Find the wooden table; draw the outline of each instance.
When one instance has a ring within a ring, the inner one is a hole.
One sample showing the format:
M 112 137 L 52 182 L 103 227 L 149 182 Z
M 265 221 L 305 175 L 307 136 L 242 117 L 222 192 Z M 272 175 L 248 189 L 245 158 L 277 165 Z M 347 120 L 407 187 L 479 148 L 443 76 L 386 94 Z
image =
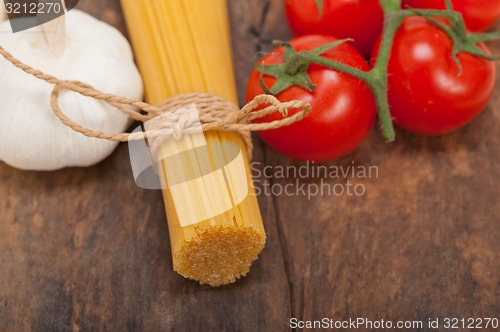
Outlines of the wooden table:
M 290 317 L 308 320 L 331 318 L 336 320 L 363 317 L 373 320 L 421 320 L 425 322 L 430 318 L 500 317 L 500 93 L 496 93 L 484 114 L 463 130 L 443 137 L 425 138 L 399 131 L 396 144 L 385 144 L 375 128 L 365 143 L 353 154 L 328 166 L 378 166 L 379 178 L 350 180 L 365 185 L 365 196 L 275 197 L 260 195 L 259 200 L 268 237 L 267 246 L 247 277 L 229 286 L 214 289 L 186 279 L 173 272 L 163 200 L 159 191 L 141 190 L 134 184 L 126 145 L 122 144 L 110 158 L 95 167 L 54 172 L 21 172 L 0 163 L 0 331 L 125 331 L 287 331 Z M 271 50 L 270 39 L 289 39 L 280 0 L 239 1 L 230 1 L 235 60 L 240 97 L 244 96 L 246 80 L 252 67 L 252 57 L 257 50 Z M 78 7 L 126 32 L 118 0 L 81 0 Z M 272 151 L 256 138 L 255 160 L 263 165 L 302 165 Z M 256 179 L 278 186 L 295 180 L 260 177 Z M 342 178 L 326 180 L 331 185 L 347 182 Z M 304 183 L 319 183 L 320 179 L 307 179 Z M 495 52 L 500 54 L 500 45 L 492 45 Z

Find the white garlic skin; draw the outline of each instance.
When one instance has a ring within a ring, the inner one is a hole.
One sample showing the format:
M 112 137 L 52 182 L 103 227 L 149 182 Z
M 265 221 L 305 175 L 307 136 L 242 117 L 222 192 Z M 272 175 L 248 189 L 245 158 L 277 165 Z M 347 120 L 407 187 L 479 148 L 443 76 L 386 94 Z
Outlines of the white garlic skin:
M 50 104 L 50 95 L 54 86 L 24 73 L 0 56 L 0 160 L 13 167 L 24 170 L 55 170 L 67 167 L 87 167 L 98 163 L 110 155 L 119 143 L 84 136 L 63 125 L 53 113 Z M 133 54 L 129 43 L 118 30 L 74 8 L 66 14 L 66 31 L 63 39 L 64 45 L 58 53 L 44 41 L 44 36 L 35 28 L 17 33 L 0 33 L 0 44 L 15 57 L 34 68 L 61 79 L 82 81 L 101 91 L 140 100 L 144 94 L 142 80 L 133 59 Z M 124 132 L 130 123 L 129 117 L 105 103 L 66 90 L 60 93 L 59 104 L 62 111 L 71 119 L 84 127 L 104 132 L 117 133 Z M 9 21 L 0 24 L 0 31 L 10 31 Z

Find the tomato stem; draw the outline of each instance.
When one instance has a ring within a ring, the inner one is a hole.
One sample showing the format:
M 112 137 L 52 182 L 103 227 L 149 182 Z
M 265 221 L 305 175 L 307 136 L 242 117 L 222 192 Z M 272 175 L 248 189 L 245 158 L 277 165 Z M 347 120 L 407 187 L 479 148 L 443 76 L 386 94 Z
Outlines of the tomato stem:
M 352 76 L 361 80 L 366 81 L 369 79 L 368 73 L 350 66 L 319 56 L 310 54 L 303 56 L 312 63 L 322 65 L 331 69 L 339 71 Z
M 469 38 L 473 41 L 477 43 L 482 42 L 491 41 L 495 40 L 500 39 L 500 31 L 494 31 L 496 32 L 486 33 L 473 33 L 469 34 Z
M 399 11 L 401 7 L 401 4 L 402 0 L 379 0 L 379 2 L 385 14 L 386 14 Z
M 316 4 L 318 8 L 319 15 L 321 16 L 323 12 L 323 0 L 316 0 Z
M 377 106 L 381 130 L 384 138 L 387 142 L 391 142 L 395 140 L 395 132 L 388 101 L 388 77 L 387 70 L 394 39 L 396 33 L 404 18 L 391 8 L 383 7 L 385 15 L 382 39 L 377 59 L 375 65 L 369 73 L 369 79 L 365 81 L 372 90 Z M 392 1 L 395 3 L 399 3 L 402 1 Z

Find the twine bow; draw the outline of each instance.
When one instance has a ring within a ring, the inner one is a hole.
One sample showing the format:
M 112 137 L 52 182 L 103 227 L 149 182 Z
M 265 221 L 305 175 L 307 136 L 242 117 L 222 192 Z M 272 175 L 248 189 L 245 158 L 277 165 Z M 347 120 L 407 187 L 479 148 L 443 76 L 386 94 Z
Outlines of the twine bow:
M 78 81 L 61 80 L 51 75 L 46 74 L 23 63 L 0 46 L 0 54 L 13 65 L 36 78 L 55 85 L 51 95 L 51 105 L 53 112 L 62 123 L 73 130 L 88 137 L 123 142 L 138 139 L 144 139 L 144 135 L 140 133 L 106 133 L 86 128 L 73 121 L 65 115 L 58 105 L 58 98 L 61 90 L 69 90 L 84 96 L 103 101 L 129 116 L 136 121 L 146 122 L 158 116 L 180 108 L 195 104 L 199 113 L 199 117 L 203 131 L 218 130 L 238 132 L 245 141 L 251 158 L 253 147 L 250 132 L 275 129 L 290 125 L 305 118 L 311 112 L 311 105 L 304 101 L 297 100 L 283 103 L 273 96 L 264 94 L 257 96 L 240 110 L 235 104 L 224 98 L 206 93 L 200 93 L 182 94 L 166 100 L 155 106 L 137 100 L 102 92 L 85 83 Z M 160 127 L 153 135 L 170 135 L 175 136 L 182 132 L 189 132 L 193 127 L 192 123 L 179 123 L 179 116 L 167 116 Z M 270 122 L 258 123 L 252 123 L 251 121 L 276 112 L 280 112 L 284 118 Z M 292 109 L 302 109 L 289 117 L 288 111 Z M 263 105 L 270 105 L 260 110 L 254 111 Z

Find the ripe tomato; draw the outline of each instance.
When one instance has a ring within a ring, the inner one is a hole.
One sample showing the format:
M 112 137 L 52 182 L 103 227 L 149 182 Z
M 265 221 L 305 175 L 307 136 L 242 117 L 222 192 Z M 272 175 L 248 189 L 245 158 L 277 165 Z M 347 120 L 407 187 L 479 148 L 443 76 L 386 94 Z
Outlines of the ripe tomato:
M 298 36 L 315 33 L 332 35 L 338 38 L 354 38 L 353 46 L 364 56 L 368 57 L 378 36 L 382 30 L 383 24 L 383 12 L 378 0 L 323 0 L 323 7 L 321 15 L 316 0 L 285 0 L 285 9 L 288 22 L 293 33 Z
M 311 80 L 316 86 L 315 90 L 311 92 L 299 86 L 292 86 L 275 96 L 283 102 L 294 100 L 303 100 L 312 104 L 312 111 L 305 119 L 290 126 L 272 130 L 259 132 L 262 139 L 269 145 L 276 150 L 295 159 L 322 162 L 333 160 L 342 157 L 354 150 L 363 142 L 373 125 L 376 115 L 375 101 L 369 88 L 365 83 L 353 77 L 319 65 L 313 64 L 307 70 Z M 369 67 L 362 56 L 351 46 L 344 43 L 323 53 L 323 57 L 343 63 L 368 72 Z M 290 43 L 298 51 L 309 51 L 323 45 L 338 40 L 333 37 L 325 35 L 309 35 L 293 39 Z M 247 101 L 251 101 L 255 96 L 264 93 L 259 82 L 260 73 L 254 69 L 249 79 L 246 94 Z M 282 64 L 284 60 L 284 47 L 280 47 L 271 54 L 267 55 L 260 63 L 265 65 Z M 255 121 L 259 122 L 267 122 L 282 119 L 282 114 L 274 113 Z M 272 87 L 276 80 L 273 76 L 263 75 L 263 81 L 268 88 Z M 289 116 L 301 110 L 290 110 Z
M 491 27 L 500 16 L 500 0 L 451 0 L 455 10 L 462 13 L 465 22 L 468 29 L 473 32 L 479 32 L 484 31 Z M 445 0 L 403 0 L 403 8 L 407 5 L 414 8 L 421 8 L 444 9 L 446 8 L 445 4 Z
M 423 17 L 410 17 L 405 20 L 399 29 L 395 38 L 388 69 L 389 77 L 389 89 L 388 94 L 391 111 L 395 124 L 407 130 L 424 135 L 436 135 L 450 132 L 462 127 L 471 121 L 484 109 L 492 95 L 494 88 L 496 76 L 496 70 L 493 63 L 482 58 L 463 52 L 457 55 L 462 67 L 462 71 L 460 75 L 458 66 L 452 57 L 452 41 L 446 33 Z M 380 40 L 375 47 L 372 62 L 374 62 L 380 45 Z M 489 52 L 484 45 L 479 45 L 484 51 Z

